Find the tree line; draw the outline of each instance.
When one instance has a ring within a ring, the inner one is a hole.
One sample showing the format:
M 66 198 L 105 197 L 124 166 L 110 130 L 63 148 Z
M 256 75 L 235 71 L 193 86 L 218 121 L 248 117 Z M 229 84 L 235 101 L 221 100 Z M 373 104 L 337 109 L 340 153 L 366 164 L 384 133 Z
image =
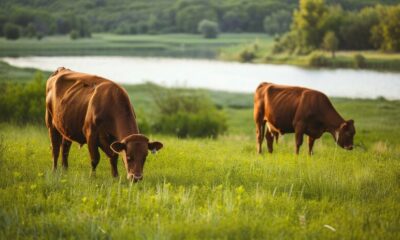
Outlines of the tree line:
M 265 32 L 269 34 L 281 34 L 289 30 L 293 11 L 299 5 L 298 0 L 228 0 L 224 1 L 212 0 L 155 0 L 151 1 L 141 0 L 134 1 L 124 0 L 78 0 L 73 2 L 58 0 L 2 0 L 0 6 L 0 36 L 7 35 L 11 40 L 20 37 L 35 37 L 39 39 L 46 35 L 63 34 L 70 34 L 72 38 L 89 37 L 91 32 L 110 32 L 120 34 L 152 34 L 181 32 L 186 33 L 194 33 L 199 32 L 201 21 L 207 20 L 217 25 L 218 30 L 224 32 Z M 327 2 L 338 3 L 348 10 L 358 9 L 381 2 L 388 4 L 396 3 L 396 0 L 328 0 Z
M 287 52 L 301 54 L 306 54 L 316 49 L 324 49 L 332 51 L 334 57 L 334 51 L 338 49 L 347 50 L 368 50 L 376 49 L 396 52 L 400 51 L 400 4 L 396 5 L 378 5 L 363 8 L 357 11 L 351 11 L 345 10 L 339 5 L 328 5 L 322 0 L 300 0 L 299 6 L 293 13 L 290 31 L 278 38 L 274 48 L 274 53 Z

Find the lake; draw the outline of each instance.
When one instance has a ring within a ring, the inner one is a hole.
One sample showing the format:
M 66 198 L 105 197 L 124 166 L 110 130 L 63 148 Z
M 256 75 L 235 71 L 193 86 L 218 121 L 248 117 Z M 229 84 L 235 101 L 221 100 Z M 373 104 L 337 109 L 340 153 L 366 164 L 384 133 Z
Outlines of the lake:
M 282 65 L 254 64 L 230 62 L 224 62 L 213 60 L 181 59 L 171 58 L 123 57 L 78 56 L 80 57 L 36 57 L 2 58 L 2 60 L 14 66 L 35 68 L 47 71 L 53 71 L 61 66 L 77 71 L 99 75 L 124 84 L 135 84 L 150 81 L 165 86 L 174 86 L 196 88 L 202 88 L 235 92 L 253 92 L 260 82 L 270 82 L 282 84 L 302 86 L 320 90 L 329 96 L 357 98 L 371 98 L 384 97 L 388 99 L 400 99 L 400 73 L 382 72 L 363 70 L 337 69 L 306 69 L 293 66 Z

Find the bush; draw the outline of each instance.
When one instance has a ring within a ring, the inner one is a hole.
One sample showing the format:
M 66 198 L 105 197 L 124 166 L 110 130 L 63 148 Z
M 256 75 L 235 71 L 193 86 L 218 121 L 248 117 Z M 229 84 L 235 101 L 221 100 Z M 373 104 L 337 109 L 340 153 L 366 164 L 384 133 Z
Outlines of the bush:
M 252 62 L 255 58 L 256 57 L 255 52 L 246 48 L 247 49 L 243 49 L 239 54 L 239 60 L 242 62 Z
M 34 80 L 28 83 L 19 84 L 11 83 L 3 83 L 0 89 L 0 112 L 3 114 L 0 114 L 0 121 L 11 121 L 19 123 L 34 122 L 44 122 L 45 110 L 45 83 L 41 72 L 37 72 L 35 76 Z
M 74 30 L 73 29 L 70 33 L 70 38 L 73 40 L 75 40 L 79 38 L 79 34 L 78 31 Z
M 312 53 L 310 57 L 309 58 L 308 62 L 309 66 L 314 67 L 327 67 L 331 65 L 331 63 L 328 58 L 323 55 L 324 54 L 318 53 Z
M 215 138 L 227 130 L 227 126 L 225 117 L 215 106 L 208 97 L 200 95 L 195 95 L 176 90 L 167 90 L 166 94 L 159 94 L 155 95 L 155 101 L 159 111 L 159 115 L 153 127 L 157 131 L 167 134 L 173 134 L 181 138 L 194 137 L 210 137 Z
M 356 68 L 365 68 L 366 66 L 366 58 L 361 54 L 355 54 L 353 58 L 353 66 Z
M 20 36 L 20 31 L 21 31 L 19 26 L 15 24 L 10 23 L 6 23 L 4 26 L 4 35 L 6 38 L 7 39 L 11 40 L 15 40 L 19 38 Z
M 202 20 L 198 25 L 198 31 L 203 34 L 204 37 L 207 38 L 217 38 L 219 32 L 219 28 L 217 23 L 209 20 Z

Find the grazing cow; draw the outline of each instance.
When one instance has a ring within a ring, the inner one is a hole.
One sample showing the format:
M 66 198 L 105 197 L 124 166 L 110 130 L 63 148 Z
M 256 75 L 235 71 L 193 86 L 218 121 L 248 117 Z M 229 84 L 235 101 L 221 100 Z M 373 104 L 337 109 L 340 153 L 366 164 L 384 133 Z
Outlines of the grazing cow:
M 261 83 L 256 90 L 254 98 L 254 118 L 256 125 L 256 129 L 258 148 L 258 152 L 262 153 L 262 145 L 265 129 L 266 131 L 265 136 L 269 152 L 272 153 L 273 149 L 273 137 L 277 138 L 278 135 L 288 133 L 295 133 L 296 149 L 296 154 L 298 154 L 303 141 L 303 134 L 308 135 L 309 153 L 311 156 L 315 139 L 316 140 L 325 132 L 331 133 L 338 145 L 345 149 L 350 150 L 353 148 L 353 138 L 355 134 L 354 120 L 345 121 L 337 112 L 326 95 L 320 92 L 310 89 L 299 87 L 279 85 L 268 83 Z
M 91 159 L 92 173 L 94 174 L 100 158 L 99 146 L 110 159 L 112 173 L 113 177 L 118 177 L 117 165 L 118 153 L 122 153 L 128 179 L 136 181 L 143 179 L 143 167 L 149 150 L 155 152 L 164 146 L 159 142 L 149 142 L 148 138 L 140 133 L 135 118 L 135 114 L 126 91 L 114 82 L 98 76 L 75 72 L 61 67 L 49 77 L 46 87 L 46 123 L 49 133 L 52 147 L 53 169 L 57 169 L 57 163 L 61 145 L 62 159 L 63 168 L 68 168 L 68 156 L 72 140 L 82 145 L 87 143 Z

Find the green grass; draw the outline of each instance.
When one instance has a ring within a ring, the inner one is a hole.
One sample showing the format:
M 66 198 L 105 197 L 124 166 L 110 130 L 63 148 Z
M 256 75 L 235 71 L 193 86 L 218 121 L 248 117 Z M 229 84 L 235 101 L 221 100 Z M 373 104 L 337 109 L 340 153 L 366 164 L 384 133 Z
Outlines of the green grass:
M 289 135 L 282 137 L 273 154 L 256 155 L 252 108 L 224 108 L 229 118 L 229 133 L 215 140 L 207 139 L 178 139 L 174 137 L 150 134 L 150 138 L 162 141 L 166 147 L 155 155 L 150 155 L 144 169 L 145 179 L 136 185 L 126 181 L 123 165 L 119 163 L 121 178 L 112 180 L 108 161 L 103 154 L 95 178 L 89 176 L 90 168 L 89 157 L 86 146 L 80 149 L 74 143 L 70 156 L 70 169 L 66 172 L 60 170 L 55 173 L 51 171 L 51 158 L 47 131 L 44 126 L 0 124 L 0 239 L 12 239 L 41 238 L 45 239 L 64 238 L 86 239 L 91 238 L 154 238 L 165 239 L 188 238 L 328 239 L 396 239 L 400 233 L 400 206 L 397 202 L 400 198 L 400 141 L 398 137 L 400 112 L 399 101 L 334 99 L 333 103 L 345 118 L 354 118 L 357 129 L 355 150 L 349 152 L 336 147 L 330 136 L 326 135 L 316 143 L 314 156 L 308 157 L 305 145 L 298 157 L 294 155 L 294 135 Z M 144 106 L 151 97 L 148 84 L 127 87 L 135 106 Z M 245 107 L 251 105 L 251 96 L 246 95 L 242 103 Z M 218 99 L 230 99 L 231 95 L 220 92 Z M 134 99 L 139 91 L 143 95 Z
M 249 33 L 243 34 L 222 34 L 216 39 L 204 39 L 201 35 L 187 34 L 172 34 L 150 35 L 123 35 L 105 34 L 93 34 L 93 38 L 87 39 L 72 40 L 67 36 L 57 36 L 47 37 L 41 40 L 31 39 L 21 39 L 14 41 L 10 41 L 0 37 L 0 56 L 49 56 L 72 55 L 107 55 L 130 56 L 161 56 L 184 57 L 215 58 L 220 48 L 250 42 L 265 36 L 264 34 L 253 34 Z

